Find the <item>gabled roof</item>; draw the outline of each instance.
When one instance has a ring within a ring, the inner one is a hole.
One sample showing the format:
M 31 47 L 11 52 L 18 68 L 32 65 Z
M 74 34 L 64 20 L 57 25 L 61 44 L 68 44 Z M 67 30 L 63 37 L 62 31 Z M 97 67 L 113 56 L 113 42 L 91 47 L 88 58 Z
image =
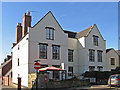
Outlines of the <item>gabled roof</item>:
M 58 25 L 59 25 L 62 30 L 63 30 L 62 28 L 54 16 L 50 10 L 46 15 L 35 24 L 32 28 L 33 28 L 40 22 L 50 13 L 53 17 Z M 63 31 L 63 32 L 64 32 L 65 31 Z
M 78 39 L 82 37 L 87 37 L 95 26 L 96 26 L 97 29 L 100 35 L 104 41 L 105 41 L 102 36 L 99 30 L 100 29 L 98 29 L 96 24 L 92 25 L 94 26 L 91 26 L 84 30 L 78 33 L 77 36 Z
M 111 49 L 106 49 L 106 53 L 107 53 L 114 48 L 109 48 Z
M 113 48 L 109 48 L 111 49 L 106 49 L 106 53 L 107 53 L 112 50 L 113 50 L 119 55 L 117 51 Z
M 2 68 L 12 60 L 12 58 L 10 58 L 10 59 L 3 63 L 0 67 L 1 68 Z
M 52 14 L 50 10 L 46 15 L 39 20 L 32 28 L 36 26 L 37 24 L 43 20 L 43 18 L 45 18 L 50 12 Z
M 79 38 L 83 37 L 88 36 L 93 27 L 94 26 L 91 26 L 86 29 L 82 31 L 77 34 L 77 38 Z
M 120 56 L 120 50 L 116 50 L 116 51 Z

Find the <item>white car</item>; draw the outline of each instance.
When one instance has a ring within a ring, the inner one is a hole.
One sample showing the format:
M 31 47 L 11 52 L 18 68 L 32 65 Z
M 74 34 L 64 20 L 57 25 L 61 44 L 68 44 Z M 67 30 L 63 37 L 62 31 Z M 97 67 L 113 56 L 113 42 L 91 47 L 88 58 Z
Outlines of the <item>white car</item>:
M 108 86 L 120 86 L 120 74 L 113 74 L 115 75 L 111 75 L 108 80 Z

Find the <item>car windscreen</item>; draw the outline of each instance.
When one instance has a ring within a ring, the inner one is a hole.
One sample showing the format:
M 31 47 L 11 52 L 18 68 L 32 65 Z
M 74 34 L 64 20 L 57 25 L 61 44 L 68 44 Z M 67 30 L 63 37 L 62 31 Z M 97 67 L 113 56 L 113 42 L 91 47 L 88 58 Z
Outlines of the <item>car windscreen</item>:
M 116 78 L 120 79 L 120 75 L 119 74 Z
M 110 76 L 111 79 L 113 79 L 117 78 L 117 76 Z

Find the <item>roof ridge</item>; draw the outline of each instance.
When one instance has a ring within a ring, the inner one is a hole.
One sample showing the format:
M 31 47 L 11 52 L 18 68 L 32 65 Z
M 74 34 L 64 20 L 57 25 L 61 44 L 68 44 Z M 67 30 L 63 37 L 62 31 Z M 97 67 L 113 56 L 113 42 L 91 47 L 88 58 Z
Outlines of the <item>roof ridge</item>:
M 88 28 L 79 32 L 78 33 L 82 32 L 86 30 L 87 30 L 93 26 L 89 26 Z
M 10 59 L 3 63 L 0 67 L 2 68 L 3 67 L 11 61 L 12 59 L 10 57 Z
M 91 26 L 89 31 L 88 32 L 86 36 L 88 36 L 88 35 L 93 28 L 95 26 Z
M 92 29 L 93 26 L 89 26 L 88 28 L 77 33 L 77 38 L 79 38 L 83 37 L 88 36 L 88 35 Z

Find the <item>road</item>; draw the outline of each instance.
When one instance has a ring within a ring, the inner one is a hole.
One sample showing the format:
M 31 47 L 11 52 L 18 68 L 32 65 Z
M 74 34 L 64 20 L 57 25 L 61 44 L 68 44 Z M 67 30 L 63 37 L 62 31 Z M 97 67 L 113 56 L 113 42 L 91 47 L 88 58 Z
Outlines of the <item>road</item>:
M 92 85 L 94 86 L 86 87 L 81 87 L 73 88 L 59 89 L 37 89 L 39 90 L 120 90 L 120 86 L 119 88 L 113 87 L 109 88 L 111 87 L 107 87 L 107 85 Z M 17 88 L 15 88 L 8 86 L 4 86 L 3 85 L 2 90 L 17 90 Z M 23 90 L 32 90 L 30 89 L 20 89 Z M 36 90 L 36 89 L 32 89 L 35 90 Z

